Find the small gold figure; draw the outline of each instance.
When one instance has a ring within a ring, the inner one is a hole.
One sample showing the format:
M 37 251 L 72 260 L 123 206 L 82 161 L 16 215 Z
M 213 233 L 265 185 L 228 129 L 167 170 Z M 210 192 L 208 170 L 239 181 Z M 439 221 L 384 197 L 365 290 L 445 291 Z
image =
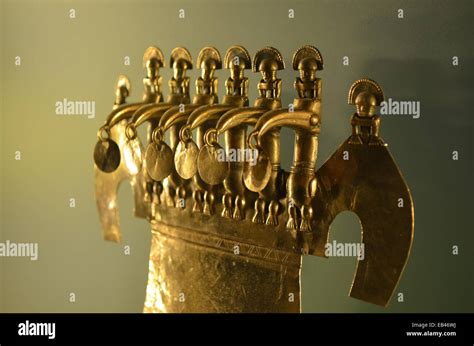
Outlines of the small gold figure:
M 146 71 L 146 76 L 143 80 L 144 88 L 145 90 L 143 98 L 143 103 L 155 103 L 162 102 L 163 97 L 161 90 L 162 78 L 159 73 L 159 69 L 164 66 L 164 57 L 162 53 L 158 48 L 154 47 L 149 47 L 145 52 L 143 59 L 143 64 Z
M 300 99 L 306 98 L 313 99 L 321 98 L 321 79 L 316 77 L 316 72 L 323 69 L 323 60 L 321 55 L 317 49 L 311 46 L 305 46 L 296 51 L 293 60 L 293 70 L 299 70 L 300 76 L 296 78 L 294 85 Z
M 247 109 L 248 103 L 248 80 L 244 75 L 245 69 L 251 68 L 251 59 L 249 54 L 245 48 L 241 46 L 232 46 L 227 51 L 224 60 L 224 64 L 230 71 L 230 76 L 226 82 L 226 92 L 223 103 L 232 106 L 219 113 L 219 120 L 215 126 L 217 128 L 209 128 L 206 132 L 204 136 L 205 145 L 200 148 L 198 159 L 198 169 L 201 179 L 210 185 L 220 185 L 222 182 L 226 191 L 222 198 L 223 202 L 222 216 L 228 218 L 242 219 L 245 218 L 245 210 L 246 200 L 244 196 L 245 192 L 241 177 L 242 165 L 238 162 L 229 162 L 220 160 L 218 152 L 223 153 L 224 149 L 218 144 L 217 139 L 219 124 L 228 112 Z M 245 148 L 246 128 L 241 126 L 235 127 L 230 127 L 225 129 L 225 152 Z M 235 210 L 232 208 L 235 200 Z
M 281 79 L 277 78 L 277 71 L 284 69 L 284 62 L 280 53 L 271 47 L 266 47 L 256 53 L 253 63 L 253 68 L 254 72 L 259 72 L 263 75 L 258 85 L 258 90 L 260 98 L 281 99 L 281 87 L 282 83 Z M 277 52 L 277 58 L 274 57 Z
M 284 195 L 280 189 L 283 177 L 283 172 L 280 168 L 280 133 L 278 129 L 269 131 L 261 141 L 257 141 L 257 147 L 253 146 L 251 141 L 248 141 L 250 149 L 260 149 L 257 159 L 257 164 L 251 168 L 246 162 L 246 172 L 252 172 L 247 176 L 252 178 L 245 181 L 247 187 L 252 191 L 256 191 L 260 194 L 254 204 L 254 214 L 252 218 L 252 222 L 274 226 L 278 225 L 278 216 L 280 212 L 280 205 L 279 201 Z M 263 107 L 269 110 L 275 109 L 281 107 L 281 89 L 282 83 L 281 79 L 277 78 L 277 71 L 285 68 L 284 61 L 280 52 L 276 49 L 272 47 L 266 47 L 256 52 L 253 62 L 253 71 L 261 73 L 262 78 L 258 84 L 259 98 L 255 101 L 255 106 L 259 107 Z M 258 122 L 266 112 L 261 112 Z
M 227 50 L 224 60 L 224 64 L 226 68 L 230 70 L 230 77 L 226 81 L 226 94 L 230 96 L 241 96 L 247 97 L 248 93 L 248 78 L 244 76 L 244 71 L 251 68 L 251 59 L 248 52 L 243 47 L 239 46 L 233 46 Z
M 163 52 L 158 48 L 150 45 L 146 50 L 143 56 L 143 66 L 146 71 L 146 75 L 143 81 L 144 88 L 143 103 L 147 104 L 151 104 L 163 102 L 163 97 L 161 89 L 162 82 L 162 78 L 160 75 L 160 68 L 165 67 Z M 151 214 L 151 205 L 153 198 L 153 182 L 147 173 L 146 169 L 142 169 L 139 173 L 132 178 L 132 186 L 134 184 L 136 212 L 142 217 L 150 218 Z M 151 123 L 147 130 L 147 140 L 149 141 L 151 137 L 152 127 Z M 139 143 L 139 140 L 135 141 L 132 139 L 129 141 Z M 142 185 L 144 185 L 143 191 L 139 191 L 142 189 Z
M 130 96 L 131 91 L 131 87 L 129 79 L 125 76 L 124 75 L 120 75 L 116 84 L 115 92 L 115 96 L 116 96 L 114 104 L 113 109 L 117 109 L 120 105 L 122 105 L 126 103 L 126 98 Z
M 365 245 L 365 255 L 363 260 L 359 259 L 349 296 L 383 306 L 387 305 L 408 260 L 414 232 L 414 214 L 413 203 L 410 191 L 401 173 L 386 146 L 378 135 L 378 128 L 380 124 L 380 118 L 376 118 L 375 109 L 383 100 L 383 91 L 375 81 L 365 78 L 357 81 L 350 88 L 348 102 L 356 105 L 357 111 L 351 119 L 352 133 L 316 172 L 318 183 L 313 205 L 314 211 L 313 235 L 309 245 L 309 254 L 326 257 L 325 246 L 329 240 L 330 224 L 340 212 L 348 210 L 359 216 L 361 227 L 361 240 Z M 371 141 L 377 145 L 369 145 Z
M 188 76 L 186 76 L 186 71 L 192 68 L 192 61 L 190 53 L 184 48 L 180 47 L 173 49 L 170 60 L 170 65 L 173 69 L 173 77 L 170 79 L 169 84 L 170 93 L 178 95 L 189 95 L 189 88 L 190 80 Z
M 222 65 L 221 58 L 219 52 L 213 47 L 204 47 L 200 52 L 197 59 L 197 65 L 201 70 L 201 75 L 196 81 L 196 95 L 208 95 L 213 99 L 206 103 L 217 103 L 218 83 L 218 79 L 214 75 L 216 69 L 221 69 Z
M 191 54 L 185 48 L 181 47 L 176 47 L 171 54 L 170 63 L 173 68 L 173 76 L 169 84 L 170 92 L 166 103 L 157 103 L 145 104 L 134 112 L 127 126 L 127 132 L 129 141 L 137 137 L 137 128 L 143 124 L 150 123 L 151 129 L 148 135 L 148 139 L 149 145 L 154 145 L 151 136 L 153 131 L 158 124 L 160 119 L 167 110 L 174 106 L 189 103 L 190 98 L 189 93 L 189 77 L 186 77 L 186 71 L 192 68 Z M 166 197 L 167 203 L 174 206 L 176 193 L 174 183 L 167 184 Z M 163 188 L 153 188 L 149 183 L 145 190 L 155 193 L 155 191 L 163 191 Z M 178 134 L 175 128 L 170 136 L 170 143 L 176 145 L 174 140 Z M 145 197 L 148 200 L 158 200 L 160 196 Z M 151 207 L 152 213 L 157 204 L 152 203 Z M 153 172 L 158 176 L 163 174 L 163 170 L 159 172 Z M 154 148 L 155 153 L 157 153 L 157 148 Z M 168 165 L 172 165 L 171 161 Z M 146 173 L 149 170 L 145 169 Z M 155 157 L 155 155 L 149 155 Z M 167 157 L 165 154 L 163 157 Z
M 186 126 L 181 128 L 180 135 L 180 140 L 175 150 L 174 157 L 175 166 L 177 174 L 182 178 L 186 180 L 192 178 L 193 186 L 193 190 L 192 194 L 194 203 L 194 211 L 203 211 L 203 205 L 204 195 L 209 194 L 214 195 L 216 191 L 214 187 L 208 185 L 201 179 L 197 173 L 197 157 L 199 152 L 199 148 L 203 145 L 203 136 L 209 125 L 203 124 L 196 127 L 196 143 L 192 138 L 190 129 Z M 222 63 L 219 51 L 213 47 L 206 47 L 200 50 L 197 60 L 197 64 L 202 70 L 201 75 L 196 82 L 196 94 L 191 105 L 186 112 L 182 112 L 180 117 L 176 117 L 175 121 L 184 116 L 188 121 L 193 111 L 201 106 L 214 104 L 218 102 L 217 88 L 218 84 L 218 79 L 214 75 L 215 69 L 222 69 Z M 162 119 L 162 123 L 166 122 L 167 115 L 173 116 L 170 111 Z
M 219 118 L 227 111 L 239 107 L 248 106 L 248 98 L 246 94 L 239 95 L 239 91 L 245 93 L 247 81 L 243 74 L 243 70 L 249 65 L 248 58 L 248 52 L 242 46 L 232 46 L 226 53 L 224 62 L 226 67 L 232 66 L 231 71 L 231 78 L 227 80 L 226 85 L 227 94 L 224 97 L 222 104 L 203 106 L 197 109 L 190 115 L 186 126 L 187 130 L 182 132 L 181 141 L 185 142 L 190 135 L 191 131 L 201 128 L 207 130 L 214 127 Z M 204 197 L 198 191 L 194 195 L 194 202 L 193 211 L 202 212 L 207 215 L 213 215 L 215 211 L 216 193 L 216 186 L 204 191 Z M 245 139 L 245 134 L 241 135 L 234 133 L 228 137 L 237 142 L 243 142 Z M 198 139 L 204 141 L 204 132 L 196 134 Z M 197 170 L 198 160 L 192 162 Z M 234 143 L 226 142 L 226 148 Z M 234 66 L 230 65 L 231 61 L 238 64 Z M 198 174 L 200 180 L 204 179 Z
M 99 131 L 103 133 L 108 132 L 110 138 L 114 140 L 120 148 L 120 152 L 116 154 L 109 150 L 109 154 L 112 158 L 117 156 L 121 157 L 121 162 L 116 171 L 104 174 L 100 172 L 102 166 L 96 164 L 96 198 L 103 230 L 107 239 L 120 240 L 120 230 L 118 214 L 117 198 L 116 194 L 118 186 L 122 180 L 129 179 L 133 190 L 134 200 L 134 215 L 143 218 L 150 218 L 150 204 L 146 201 L 151 199 L 147 192 L 153 189 L 144 169 L 135 174 L 140 165 L 137 159 L 140 154 L 134 151 L 140 148 L 140 144 L 128 138 L 125 126 L 127 122 L 144 103 L 142 102 L 126 104 L 126 99 L 130 94 L 131 90 L 128 78 L 120 75 L 115 91 L 115 99 L 112 113 L 108 116 L 103 128 L 108 131 Z M 144 55 L 144 65 L 154 66 L 163 65 L 162 53 L 157 47 L 148 47 Z M 145 88 L 143 99 L 153 99 L 159 102 L 161 97 L 152 96 L 149 89 L 145 86 L 148 81 L 144 80 Z M 160 80 L 159 72 L 156 68 L 153 75 L 155 80 Z M 154 64 L 147 64 L 148 59 L 154 59 Z M 146 75 L 150 75 L 149 70 Z
M 351 143 L 356 144 L 368 143 L 370 145 L 384 145 L 383 139 L 379 138 L 380 120 L 380 116 L 375 114 L 377 105 L 378 107 L 384 99 L 384 95 L 382 90 L 376 82 L 370 79 L 360 79 L 353 84 L 350 89 L 348 99 L 348 103 L 356 106 L 356 113 L 353 114 L 351 118 L 352 132 Z

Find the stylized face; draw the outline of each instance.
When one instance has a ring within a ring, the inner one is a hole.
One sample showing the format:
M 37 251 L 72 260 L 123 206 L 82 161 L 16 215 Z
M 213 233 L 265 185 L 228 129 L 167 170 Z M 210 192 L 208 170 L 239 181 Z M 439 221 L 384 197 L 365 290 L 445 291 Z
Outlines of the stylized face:
M 148 60 L 146 64 L 147 77 L 150 78 L 155 78 L 159 76 L 159 64 L 157 60 L 153 59 L 149 60 Z
M 181 59 L 176 61 L 173 64 L 173 75 L 175 79 L 181 79 L 185 76 L 185 72 L 187 68 L 187 63 Z
M 312 81 L 316 80 L 316 70 L 305 70 L 301 69 L 299 70 L 300 74 L 300 78 L 304 81 Z
M 215 69 L 216 69 L 216 64 L 214 60 L 206 60 L 208 61 L 203 61 L 201 65 L 201 77 L 205 80 L 209 80 L 213 77 Z
M 358 115 L 361 117 L 370 117 L 374 115 L 376 110 L 376 104 L 377 106 L 376 97 L 372 94 L 367 92 L 363 92 L 359 94 L 358 94 L 355 100 L 355 103 Z
M 243 76 L 243 72 L 245 68 L 245 62 L 237 56 L 229 60 L 229 62 L 227 68 L 230 69 L 231 77 L 233 79 Z
M 272 59 L 265 59 L 259 64 L 259 69 L 261 73 L 264 80 L 267 81 L 275 80 L 276 78 L 276 73 L 278 69 L 278 65 L 276 61 Z
M 304 81 L 308 81 L 308 82 L 316 80 L 317 63 L 315 59 L 313 58 L 304 58 L 306 59 L 302 59 L 298 65 L 298 69 L 300 74 L 300 78 Z

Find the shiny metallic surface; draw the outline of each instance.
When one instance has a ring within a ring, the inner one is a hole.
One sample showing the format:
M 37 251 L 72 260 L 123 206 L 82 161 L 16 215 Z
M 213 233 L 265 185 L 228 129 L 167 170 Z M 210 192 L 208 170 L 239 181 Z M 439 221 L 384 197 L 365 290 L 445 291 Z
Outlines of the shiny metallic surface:
M 351 144 L 348 138 L 317 172 L 318 188 L 313 206 L 316 219 L 312 240 L 309 244 L 309 254 L 325 257 L 324 248 L 329 236 L 331 223 L 340 212 L 347 210 L 353 211 L 361 220 L 361 240 L 365 246 L 365 259 L 358 263 L 350 293 L 352 297 L 380 305 L 387 305 L 399 280 L 409 256 L 414 233 L 414 207 L 410 192 L 387 147 L 383 145 L 376 146 Z M 344 160 L 344 152 L 350 153 L 350 160 Z
M 175 150 L 174 163 L 178 173 L 183 179 L 189 179 L 193 177 L 197 172 L 197 167 L 196 163 L 199 152 L 199 148 L 195 142 L 191 140 L 185 142 L 181 141 L 178 144 Z
M 122 181 L 130 178 L 130 174 L 125 164 L 125 160 L 121 159 L 118 167 L 112 172 L 104 172 L 94 164 L 95 188 L 95 192 L 96 202 L 102 227 L 104 239 L 117 242 L 121 239 L 119 212 L 117 201 L 117 190 Z M 124 145 L 126 139 L 124 130 L 127 120 L 123 120 L 111 129 L 111 139 L 119 145 Z
M 225 155 L 224 148 L 220 147 L 217 143 L 213 145 L 207 145 L 203 146 L 199 152 L 198 157 L 198 164 L 199 174 L 206 183 L 212 185 L 216 185 L 222 183 L 228 175 L 230 170 L 230 163 L 220 158 L 220 156 Z
M 147 148 L 145 155 L 145 160 L 147 163 L 147 171 L 150 177 L 156 181 L 160 181 L 167 177 L 171 173 L 172 169 L 173 161 L 173 153 L 170 147 L 165 143 L 151 143 Z
M 301 255 L 294 253 L 291 248 L 292 240 L 286 232 L 276 232 L 279 237 L 268 237 L 268 231 L 265 226 L 255 227 L 250 220 L 237 224 L 232 220 L 224 219 L 218 215 L 207 218 L 204 230 L 201 218 L 189 210 L 182 212 L 171 209 L 159 211 L 156 221 L 152 221 L 152 242 L 149 266 L 149 273 L 144 312 L 300 312 L 300 279 Z
M 121 159 L 120 154 L 120 150 L 116 142 L 110 139 L 98 141 L 95 147 L 94 152 L 94 161 L 97 167 L 102 171 L 106 173 L 110 173 L 114 171 L 119 167 Z
M 159 68 L 163 66 L 163 57 L 159 50 L 151 48 L 145 53 L 147 103 L 123 104 L 130 91 L 128 78 L 121 76 L 117 84 L 114 110 L 99 131 L 99 141 L 94 153 L 97 203 L 105 240 L 120 241 L 116 190 L 122 180 L 129 179 L 134 188 L 136 215 L 150 220 L 152 239 L 144 312 L 300 312 L 300 272 L 303 255 L 326 256 L 325 248 L 329 240 L 330 225 L 339 213 L 346 210 L 354 212 L 361 220 L 361 238 L 365 246 L 364 258 L 359 259 L 350 293 L 352 297 L 383 306 L 388 304 L 408 261 L 414 232 L 414 209 L 410 191 L 380 134 L 381 119 L 376 110 L 384 99 L 382 88 L 373 79 L 358 79 L 349 89 L 348 102 L 356 108 L 350 119 L 351 135 L 320 168 L 316 170 L 322 114 L 322 80 L 317 76 L 323 68 L 323 58 L 317 47 L 306 45 L 297 50 L 293 56 L 292 67 L 298 74 L 294 83 L 296 97 L 287 109 L 281 106 L 282 81 L 276 74 L 285 67 L 283 57 L 276 48 L 266 47 L 257 51 L 253 60 L 243 46 L 233 46 L 228 49 L 222 64 L 219 52 L 214 47 L 204 47 L 199 54 L 196 65 L 201 71 L 192 105 L 188 105 L 190 80 L 184 73 L 192 67 L 191 54 L 183 46 L 172 50 L 170 63 L 174 74 L 169 82 L 170 92 L 166 103 L 161 103 Z M 280 131 L 284 126 L 295 133 L 293 161 L 288 173 L 280 167 Z M 261 75 L 254 107 L 248 107 L 248 82 L 243 71 L 250 68 Z M 217 79 L 213 71 L 223 66 L 231 73 L 225 84 L 226 94 L 220 104 L 217 98 Z M 144 160 L 136 128 L 146 122 L 151 124 Z M 236 152 L 255 153 L 252 161 Z M 217 143 L 219 135 L 224 135 L 224 148 Z M 164 140 L 167 130 L 170 134 L 169 144 Z
M 244 166 L 244 173 L 243 171 L 245 185 L 248 189 L 254 192 L 258 192 L 263 190 L 267 185 L 271 177 L 272 164 L 268 155 L 264 151 L 260 151 L 257 158 L 257 162 L 253 165 L 246 163 Z

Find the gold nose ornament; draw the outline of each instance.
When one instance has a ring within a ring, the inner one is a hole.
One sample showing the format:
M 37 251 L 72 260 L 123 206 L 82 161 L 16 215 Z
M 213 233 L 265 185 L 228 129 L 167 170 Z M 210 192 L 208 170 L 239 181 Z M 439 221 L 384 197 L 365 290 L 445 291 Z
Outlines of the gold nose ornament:
M 322 124 L 321 114 L 323 57 L 317 47 L 306 45 L 296 50 L 291 65 L 297 76 L 294 83 L 296 95 L 289 107 L 281 108 L 282 82 L 277 73 L 286 67 L 282 54 L 275 47 L 264 47 L 256 52 L 253 59 L 244 47 L 235 44 L 227 50 L 223 60 L 215 47 L 203 47 L 197 56 L 195 67 L 201 72 L 195 83 L 195 94 L 191 101 L 189 89 L 190 79 L 185 73 L 194 66 L 190 52 L 182 47 L 172 49 L 170 61 L 173 74 L 169 82 L 169 94 L 165 103 L 161 91 L 160 68 L 164 67 L 164 56 L 157 47 L 149 47 L 144 54 L 145 90 L 142 101 L 128 104 L 126 100 L 132 90 L 126 76 L 120 76 L 116 86 L 116 97 L 112 112 L 98 131 L 98 141 L 94 150 L 96 200 L 105 240 L 121 241 L 116 189 L 122 180 L 129 180 L 134 190 L 135 215 L 150 220 L 152 239 L 144 312 L 301 312 L 300 278 L 302 255 L 326 256 L 325 248 L 329 240 L 331 223 L 340 212 L 350 210 L 359 217 L 365 254 L 359 258 L 349 296 L 383 306 L 388 304 L 402 274 L 410 253 L 414 229 L 414 209 L 410 191 L 380 134 L 381 119 L 376 110 L 384 100 L 382 88 L 373 80 L 366 78 L 355 81 L 349 89 L 348 103 L 356 107 L 350 119 L 351 134 L 320 168 L 316 169 L 319 136 Z M 280 167 L 280 130 L 285 127 L 294 131 L 293 160 L 288 173 Z M 249 82 L 244 71 L 251 69 L 260 75 L 254 105 L 249 107 Z M 219 102 L 217 73 L 219 69 L 229 70 L 223 100 Z M 140 140 L 137 128 L 145 123 L 149 125 L 146 139 Z

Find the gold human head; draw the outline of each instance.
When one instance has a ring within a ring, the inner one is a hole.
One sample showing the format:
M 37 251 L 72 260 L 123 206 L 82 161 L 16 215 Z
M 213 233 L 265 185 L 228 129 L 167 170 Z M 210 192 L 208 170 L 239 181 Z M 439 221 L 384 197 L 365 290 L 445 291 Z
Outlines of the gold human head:
M 205 47 L 199 52 L 197 60 L 197 64 L 202 70 L 201 74 L 202 78 L 208 80 L 212 78 L 215 70 L 222 68 L 222 63 L 221 59 L 220 54 L 216 48 L 212 47 Z
M 370 117 L 374 115 L 376 110 L 376 107 L 379 106 L 384 99 L 384 95 L 382 90 L 378 84 L 374 81 L 367 78 L 356 80 L 351 87 L 349 91 L 348 99 L 348 103 L 356 106 L 357 114 L 361 117 Z

